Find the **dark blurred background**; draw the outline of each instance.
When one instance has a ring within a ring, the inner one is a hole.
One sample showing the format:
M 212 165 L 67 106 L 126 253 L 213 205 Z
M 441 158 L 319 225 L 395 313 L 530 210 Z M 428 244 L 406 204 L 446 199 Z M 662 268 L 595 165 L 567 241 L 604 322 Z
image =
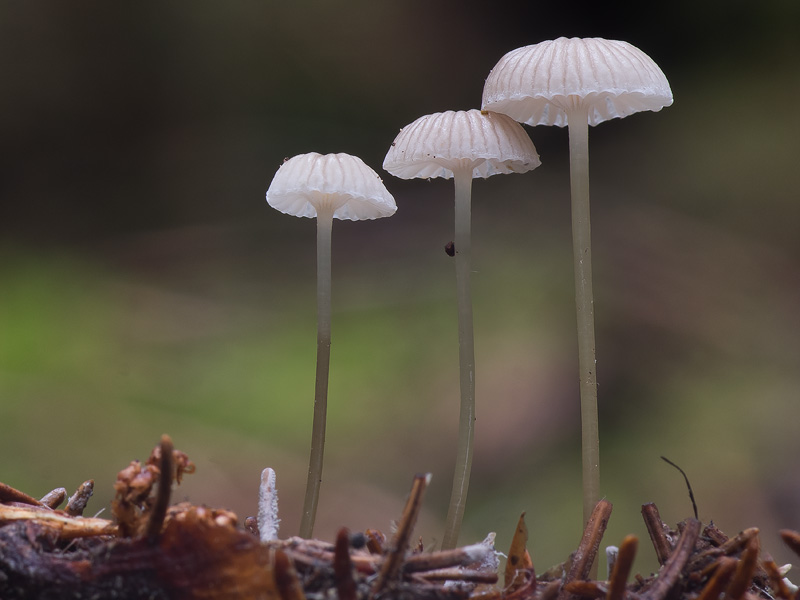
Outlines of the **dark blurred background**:
M 397 129 L 426 113 L 479 107 L 484 78 L 508 50 L 560 36 L 596 36 L 629 41 L 651 55 L 671 81 L 674 106 L 602 124 L 590 132 L 601 445 L 602 492 L 616 505 L 605 543 L 618 543 L 627 532 L 647 539 L 639 514 L 641 503 L 653 501 L 672 525 L 692 514 L 683 478 L 658 458 L 660 454 L 683 466 L 693 484 L 702 518 L 733 534 L 748 526 L 761 527 L 764 547 L 783 563 L 792 559 L 777 537 L 778 528 L 800 528 L 800 171 L 796 164 L 800 145 L 800 5 L 795 0 L 679 2 L 665 4 L 412 1 L 231 2 L 5 2 L 0 10 L 0 480 L 35 496 L 94 477 L 97 487 L 89 512 L 109 506 L 115 473 L 133 459 L 144 459 L 164 432 L 198 464 L 174 496 L 254 515 L 260 469 L 269 465 L 277 470 L 284 536 L 296 534 L 305 479 L 313 402 L 315 335 L 314 221 L 285 216 L 268 207 L 263 195 L 282 158 L 309 151 L 355 153 L 378 171 Z M 399 208 L 394 217 L 373 222 L 337 222 L 334 231 L 333 347 L 326 468 L 316 534 L 329 540 L 338 527 L 391 529 L 416 471 L 435 474 L 418 532 L 431 547 L 441 538 L 455 451 L 458 397 L 454 273 L 442 246 L 452 238 L 452 181 L 402 181 L 381 173 Z M 474 279 L 478 404 L 476 460 L 461 542 L 471 542 L 497 530 L 499 549 L 506 549 L 520 511 L 527 511 L 532 559 L 541 570 L 565 559 L 580 539 L 581 499 L 578 396 L 565 129 L 529 128 L 544 164 L 532 173 L 476 181 L 473 189 Z M 657 565 L 645 542 L 635 568 L 644 573 Z

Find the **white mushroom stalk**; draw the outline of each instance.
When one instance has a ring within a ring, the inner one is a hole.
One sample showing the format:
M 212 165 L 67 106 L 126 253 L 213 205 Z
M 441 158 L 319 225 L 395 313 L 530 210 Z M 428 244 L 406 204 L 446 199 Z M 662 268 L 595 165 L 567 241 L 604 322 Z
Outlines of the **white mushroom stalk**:
M 628 43 L 601 39 L 560 38 L 511 51 L 498 62 L 487 78 L 483 95 L 483 108 L 500 112 L 529 125 L 568 125 L 569 131 L 571 202 L 582 428 L 583 514 L 585 524 L 600 497 L 597 390 L 592 279 L 589 186 L 588 126 L 644 110 L 657 111 L 672 104 L 672 93 L 663 72 L 647 55 Z
M 451 549 L 456 546 L 465 508 L 472 464 L 475 418 L 475 361 L 471 290 L 471 179 L 502 173 L 523 172 L 536 168 L 541 163 L 531 140 L 520 125 L 506 116 L 476 110 L 432 114 L 420 118 L 401 130 L 386 156 L 382 167 L 399 178 L 453 178 L 455 186 L 455 226 L 454 237 L 458 314 L 460 381 L 460 408 L 458 441 L 454 477 L 442 548 Z
M 267 202 L 279 211 L 295 216 L 317 218 L 317 356 L 311 448 L 307 483 L 299 536 L 306 538 L 312 537 L 322 479 L 326 424 L 331 341 L 331 240 L 333 219 L 368 220 L 392 215 L 396 210 L 396 204 L 377 174 L 357 157 L 342 153 L 324 155 L 310 153 L 296 156 L 284 162 L 276 174 L 266 194 Z

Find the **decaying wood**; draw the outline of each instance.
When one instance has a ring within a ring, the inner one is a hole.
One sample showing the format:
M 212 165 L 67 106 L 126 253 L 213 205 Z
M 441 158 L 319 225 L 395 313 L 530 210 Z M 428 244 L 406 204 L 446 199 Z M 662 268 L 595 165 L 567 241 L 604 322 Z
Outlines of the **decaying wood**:
M 588 579 L 612 510 L 609 502 L 598 503 L 571 558 L 537 578 L 526 545 L 526 528 L 521 518 L 509 556 L 513 557 L 504 587 L 497 587 L 498 570 L 493 533 L 481 543 L 445 551 L 423 551 L 422 541 L 411 543 L 428 476 L 417 476 L 391 543 L 377 529 L 351 535 L 345 528 L 339 531 L 335 543 L 297 538 L 262 540 L 254 518 L 245 527 L 232 512 L 183 503 L 170 506 L 171 486 L 195 468 L 186 455 L 174 449 L 166 435 L 143 465 L 136 460 L 118 474 L 112 520 L 81 517 L 92 487 L 88 481 L 72 497 L 65 510 L 56 510 L 66 499 L 66 491 L 58 488 L 40 500 L 0 483 L 0 597 L 4 600 L 102 598 L 133 599 L 215 599 L 317 600 L 334 597 L 343 600 L 570 600 L 574 598 L 603 598 L 617 600 L 800 600 L 795 588 L 784 580 L 785 571 L 760 549 L 758 530 L 752 527 L 730 538 L 712 524 L 702 527 L 698 520 L 689 518 L 672 529 L 662 522 L 655 505 L 645 505 L 641 511 L 662 569 L 648 579 L 638 574 L 628 583 L 638 540 L 630 535 L 623 540 L 608 582 Z M 800 556 L 800 533 L 785 530 L 780 533 L 786 544 Z

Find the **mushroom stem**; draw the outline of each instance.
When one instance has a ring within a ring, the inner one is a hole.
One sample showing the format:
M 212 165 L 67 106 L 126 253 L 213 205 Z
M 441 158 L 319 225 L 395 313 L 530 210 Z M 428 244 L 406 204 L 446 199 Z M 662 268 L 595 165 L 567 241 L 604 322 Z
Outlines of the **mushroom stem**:
M 582 436 L 583 510 L 584 523 L 586 523 L 599 499 L 599 447 L 596 366 L 591 258 L 588 135 L 588 108 L 577 99 L 568 114 L 572 224 L 575 288 L 578 341 Z
M 455 197 L 455 232 L 454 236 L 458 309 L 459 357 L 460 371 L 460 392 L 461 398 L 457 455 L 450 502 L 442 545 L 443 550 L 456 548 L 465 507 L 472 463 L 475 415 L 475 366 L 472 306 L 470 286 L 471 260 L 471 192 L 473 169 L 470 165 L 454 169 Z
M 330 206 L 322 205 L 317 208 L 317 352 L 315 394 L 310 458 L 307 482 L 299 536 L 307 539 L 312 537 L 322 477 L 325 438 L 331 337 L 331 235 L 334 209 Z

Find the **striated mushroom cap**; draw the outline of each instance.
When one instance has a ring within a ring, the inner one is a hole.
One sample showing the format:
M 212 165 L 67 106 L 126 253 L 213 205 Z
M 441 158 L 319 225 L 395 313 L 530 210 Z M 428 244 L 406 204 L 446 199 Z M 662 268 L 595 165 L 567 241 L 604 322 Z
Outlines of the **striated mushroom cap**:
M 396 211 L 395 200 L 385 187 L 378 174 L 357 157 L 344 153 L 322 155 L 314 152 L 295 156 L 283 163 L 275 175 L 266 194 L 267 203 L 281 212 L 300 217 L 316 217 L 318 208 L 324 205 L 334 208 L 333 218 L 345 220 L 369 220 L 393 215 Z
M 403 179 L 422 178 L 453 178 L 453 170 L 467 166 L 472 168 L 473 177 L 487 178 L 495 174 L 520 173 L 534 169 L 541 164 L 535 148 L 529 136 L 517 122 L 505 115 L 473 109 L 468 111 L 450 111 L 423 116 L 402 129 L 395 139 L 384 160 L 383 168 L 391 174 Z
M 627 42 L 607 40 L 599 38 L 560 38 L 512 50 L 500 59 L 487 78 L 483 93 L 482 105 L 484 109 L 500 112 L 529 125 L 567 125 L 567 109 L 576 102 L 586 103 L 589 109 L 589 124 L 594 125 L 613 118 L 621 118 L 640 111 L 657 111 L 672 104 L 673 98 L 669 83 L 661 70 L 649 56 Z

